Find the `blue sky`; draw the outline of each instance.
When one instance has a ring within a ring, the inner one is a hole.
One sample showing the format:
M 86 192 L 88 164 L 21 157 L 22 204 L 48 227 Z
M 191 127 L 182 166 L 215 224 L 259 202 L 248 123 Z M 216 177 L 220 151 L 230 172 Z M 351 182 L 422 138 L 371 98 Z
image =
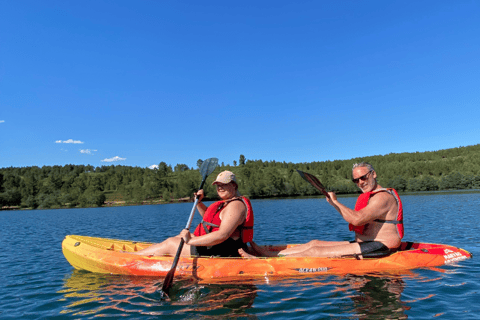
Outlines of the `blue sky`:
M 392 153 L 431 151 L 480 143 L 479 118 L 480 58 L 480 1 L 140 1 L 18 1 L 0 2 L 0 167 L 11 167 L 76 164 L 107 165 L 116 164 L 147 167 L 163 161 L 174 166 L 179 163 L 195 168 L 197 160 L 215 157 L 226 164 L 232 164 L 242 154 L 248 159 L 276 160 L 296 163 L 344 159 Z

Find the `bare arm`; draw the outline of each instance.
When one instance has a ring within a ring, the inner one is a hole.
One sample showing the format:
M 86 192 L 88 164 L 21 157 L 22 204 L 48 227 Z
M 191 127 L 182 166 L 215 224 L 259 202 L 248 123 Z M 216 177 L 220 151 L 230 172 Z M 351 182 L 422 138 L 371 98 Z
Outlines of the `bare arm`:
M 220 217 L 222 221 L 219 230 L 202 236 L 196 237 L 192 237 L 186 241 L 187 244 L 197 246 L 210 246 L 218 244 L 228 239 L 231 235 L 237 228 L 240 225 L 245 221 L 246 215 L 246 207 L 242 202 L 238 201 L 233 201 L 225 207 L 225 209 L 220 213 Z
M 330 199 L 327 198 L 327 200 L 342 216 L 345 220 L 355 226 L 359 226 L 364 225 L 378 218 L 384 217 L 388 212 L 391 206 L 391 201 L 392 199 L 390 195 L 384 192 L 381 192 L 370 198 L 368 205 L 360 211 L 356 211 L 345 206 L 338 201 L 335 193 L 329 191 Z

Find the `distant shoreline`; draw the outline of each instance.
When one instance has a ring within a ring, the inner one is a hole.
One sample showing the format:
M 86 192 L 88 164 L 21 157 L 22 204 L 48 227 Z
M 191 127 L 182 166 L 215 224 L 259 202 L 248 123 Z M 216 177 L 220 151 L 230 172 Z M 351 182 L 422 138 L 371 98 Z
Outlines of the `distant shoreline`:
M 95 206 L 83 207 L 76 206 L 74 207 L 66 206 L 47 208 L 39 208 L 35 209 L 31 208 L 13 207 L 4 207 L 0 208 L 0 211 L 7 211 L 40 210 L 67 209 L 97 208 L 112 207 L 140 206 L 147 205 L 158 205 L 182 203 L 192 203 L 194 202 L 193 198 L 184 198 L 177 199 L 167 202 L 159 199 L 155 200 L 145 200 L 140 203 L 121 201 L 105 201 L 104 205 L 100 207 Z M 480 189 L 463 189 L 461 190 L 449 190 L 429 191 L 407 192 L 399 192 L 400 195 L 413 195 L 454 194 L 461 194 L 480 193 Z M 250 198 L 253 200 L 263 200 L 286 199 L 295 199 L 326 198 L 322 195 L 310 195 L 308 196 L 294 196 L 288 197 L 284 196 L 274 197 L 260 197 Z M 338 194 L 337 197 L 344 198 L 357 197 L 359 194 Z M 217 199 L 206 199 L 206 201 L 214 201 Z

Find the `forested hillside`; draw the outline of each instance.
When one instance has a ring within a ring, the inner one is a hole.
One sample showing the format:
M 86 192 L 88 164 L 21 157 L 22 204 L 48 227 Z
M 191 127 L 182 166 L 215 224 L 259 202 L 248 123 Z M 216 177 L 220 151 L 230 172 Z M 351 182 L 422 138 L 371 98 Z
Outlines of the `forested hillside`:
M 298 169 L 316 175 L 329 190 L 339 193 L 358 193 L 357 187 L 351 182 L 351 169 L 354 162 L 367 161 L 375 167 L 381 186 L 395 188 L 399 191 L 420 191 L 480 188 L 480 144 L 477 145 L 429 152 L 392 154 L 344 160 L 304 163 L 290 163 L 273 161 L 247 160 L 244 155 L 240 155 L 238 163 L 234 160 L 232 166 L 223 164 L 208 178 L 205 190 L 207 197 L 214 199 L 216 192 L 210 183 L 220 171 L 231 170 L 238 176 L 240 192 L 252 198 L 267 197 L 302 196 L 315 194 L 318 192 L 302 179 L 294 169 Z M 198 168 L 190 168 L 183 164 L 177 164 L 174 168 L 161 161 L 157 169 L 121 166 L 108 166 L 94 167 L 90 165 L 77 165 L 11 168 L 0 168 L 0 207 L 49 208 L 102 206 L 107 201 L 124 201 L 128 203 L 140 203 L 153 200 L 167 202 L 191 196 L 200 183 L 201 177 Z

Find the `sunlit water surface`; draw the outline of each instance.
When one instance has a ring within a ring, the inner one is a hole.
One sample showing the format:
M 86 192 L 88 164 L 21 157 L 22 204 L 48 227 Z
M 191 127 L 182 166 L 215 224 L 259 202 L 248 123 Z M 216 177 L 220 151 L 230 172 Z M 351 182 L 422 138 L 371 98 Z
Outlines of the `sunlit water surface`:
M 223 318 L 300 319 L 480 319 L 480 265 L 477 258 L 480 250 L 479 225 L 480 194 L 476 193 L 464 194 L 453 194 L 405 195 L 403 199 L 405 208 L 406 240 L 448 244 L 463 248 L 473 253 L 474 258 L 452 265 L 429 269 L 418 269 L 396 275 L 376 274 L 365 276 L 323 276 L 295 279 L 261 279 L 245 283 L 201 284 L 192 279 L 176 281 L 168 299 L 161 294 L 162 279 L 98 274 L 74 270 L 63 257 L 61 243 L 65 235 L 72 234 L 157 242 L 177 233 L 184 227 L 191 209 L 191 203 L 165 205 L 84 209 L 22 211 L 0 211 L 1 236 L 0 267 L 0 319 L 80 319 L 103 318 L 153 319 L 163 316 L 173 319 Z M 255 213 L 255 240 L 261 244 L 301 243 L 312 239 L 349 240 L 353 237 L 339 214 L 322 199 L 288 199 L 284 200 L 252 200 Z M 344 204 L 353 208 L 356 198 L 341 198 Z

